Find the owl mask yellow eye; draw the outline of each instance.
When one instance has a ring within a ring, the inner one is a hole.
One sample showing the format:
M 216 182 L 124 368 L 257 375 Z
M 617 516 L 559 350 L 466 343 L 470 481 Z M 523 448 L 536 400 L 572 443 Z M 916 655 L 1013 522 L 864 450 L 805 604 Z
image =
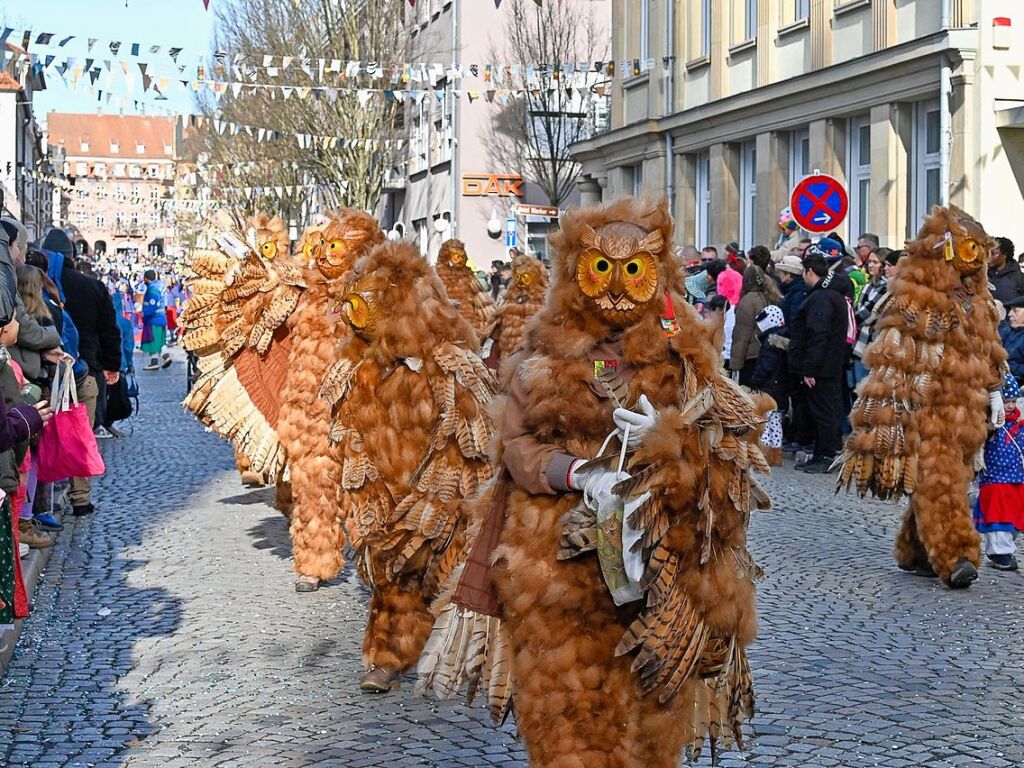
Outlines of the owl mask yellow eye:
M 351 325 L 358 329 L 363 329 L 368 325 L 370 318 L 370 314 L 369 307 L 366 302 L 361 296 L 353 294 L 344 298 L 342 309 Z
M 260 248 L 261 255 L 268 260 L 273 260 L 277 254 L 277 242 L 272 241 L 261 243 Z
M 520 284 L 524 286 L 529 286 L 532 282 L 532 275 L 528 273 L 521 273 L 516 276 L 516 281 Z
M 326 243 L 326 249 L 325 254 L 328 261 L 333 264 L 339 264 L 344 258 L 346 253 L 346 249 L 344 240 L 338 239 L 332 239 Z

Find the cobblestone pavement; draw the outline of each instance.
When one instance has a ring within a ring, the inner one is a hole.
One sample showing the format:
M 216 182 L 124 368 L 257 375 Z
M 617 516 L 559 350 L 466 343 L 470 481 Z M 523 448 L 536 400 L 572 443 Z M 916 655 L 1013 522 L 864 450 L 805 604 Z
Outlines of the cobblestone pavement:
M 184 367 L 179 362 L 168 372 L 142 373 L 143 409 L 132 436 L 101 444 L 110 471 L 97 485 L 98 514 L 67 526 L 36 596 L 34 612 L 0 688 L 0 766 L 266 767 L 524 766 L 513 725 L 494 731 L 482 708 L 413 698 L 408 691 L 385 698 L 361 696 L 356 687 L 366 594 L 351 570 L 315 595 L 294 594 L 285 521 L 270 506 L 270 493 L 240 488 L 229 448 L 180 411 Z M 983 569 L 980 581 L 965 595 L 896 571 L 889 555 L 898 509 L 832 495 L 828 478 L 808 478 L 784 469 L 769 483 L 778 509 L 754 516 L 751 547 L 770 576 L 760 589 L 761 633 L 751 653 L 758 691 L 757 738 L 746 755 L 726 754 L 722 766 L 891 766 L 1024 765 L 1024 727 L 1020 703 L 1024 626 L 1019 607 L 1022 576 Z

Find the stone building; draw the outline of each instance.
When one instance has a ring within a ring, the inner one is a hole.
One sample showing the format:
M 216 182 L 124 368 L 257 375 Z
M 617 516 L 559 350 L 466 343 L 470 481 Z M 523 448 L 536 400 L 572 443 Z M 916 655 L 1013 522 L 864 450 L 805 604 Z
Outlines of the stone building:
M 78 233 L 90 251 L 139 256 L 152 252 L 162 253 L 174 246 L 173 217 L 164 202 L 173 195 L 176 161 L 181 143 L 181 121 L 176 118 L 58 113 L 50 112 L 46 121 L 51 154 L 61 158 L 63 176 L 74 184 L 65 194 L 57 225 L 71 228 Z
M 615 78 L 611 131 L 572 147 L 583 164 L 581 187 L 584 202 L 640 193 L 670 197 L 680 245 L 737 242 L 743 247 L 774 242 L 778 215 L 796 182 L 816 169 L 840 178 L 849 192 L 850 212 L 838 231 L 850 240 L 869 230 L 896 248 L 914 233 L 930 205 L 949 200 L 976 215 L 991 232 L 1024 241 L 1024 67 L 1024 6 L 1017 0 L 627 0 L 615 4 L 613 49 L 615 60 L 653 60 L 657 65 L 642 75 Z

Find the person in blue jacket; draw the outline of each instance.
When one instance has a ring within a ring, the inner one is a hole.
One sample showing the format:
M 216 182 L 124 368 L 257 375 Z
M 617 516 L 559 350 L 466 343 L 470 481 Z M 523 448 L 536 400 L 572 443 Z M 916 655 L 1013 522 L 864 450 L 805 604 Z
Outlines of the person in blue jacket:
M 167 322 L 164 292 L 158 283 L 155 270 L 147 269 L 144 273 L 144 281 L 146 288 L 142 304 L 143 330 L 141 347 L 144 353 L 150 355 L 150 361 L 143 369 L 149 371 L 170 367 L 172 361 L 168 353 L 164 350 L 167 338 Z

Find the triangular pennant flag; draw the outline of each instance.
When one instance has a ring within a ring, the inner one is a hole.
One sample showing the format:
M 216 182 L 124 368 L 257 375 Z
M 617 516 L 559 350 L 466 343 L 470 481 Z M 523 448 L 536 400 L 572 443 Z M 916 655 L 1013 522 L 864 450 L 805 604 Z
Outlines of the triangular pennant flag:
M 117 41 L 110 41 L 109 48 L 113 55 L 115 56 L 117 55 L 121 45 L 121 42 Z

